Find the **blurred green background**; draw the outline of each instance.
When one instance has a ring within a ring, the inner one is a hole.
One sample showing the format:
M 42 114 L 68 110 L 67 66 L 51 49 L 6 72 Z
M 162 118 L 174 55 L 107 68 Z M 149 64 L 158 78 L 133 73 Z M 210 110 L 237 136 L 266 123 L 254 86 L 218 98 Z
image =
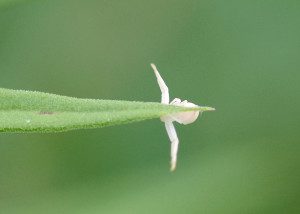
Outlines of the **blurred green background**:
M 216 107 L 217 111 L 204 114 L 196 123 L 186 126 L 176 126 L 181 143 L 178 167 L 175 173 L 169 173 L 169 142 L 162 123 L 158 120 L 93 130 L 83 130 L 52 134 L 0 134 L 0 213 L 84 213 L 88 214 L 101 213 L 109 214 L 120 213 L 214 213 L 300 213 L 300 148 L 299 144 L 300 66 L 300 4 L 299 0 L 275 1 L 202 0 L 176 1 L 145 1 L 85 0 L 9 1 L 1 0 L 0 7 L 0 87 L 6 88 L 34 90 L 84 98 L 116 99 L 144 101 L 160 101 L 160 92 L 149 63 L 154 61 L 169 87 L 171 96 L 187 99 L 198 104 Z

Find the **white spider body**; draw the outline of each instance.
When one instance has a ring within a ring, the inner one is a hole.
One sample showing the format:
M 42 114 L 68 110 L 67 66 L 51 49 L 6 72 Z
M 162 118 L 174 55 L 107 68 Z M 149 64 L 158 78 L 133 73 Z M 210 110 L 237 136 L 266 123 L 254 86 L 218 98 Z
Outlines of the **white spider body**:
M 179 142 L 175 128 L 173 124 L 174 121 L 184 125 L 192 123 L 195 121 L 201 112 L 199 111 L 191 111 L 187 112 L 183 112 L 174 114 L 167 115 L 160 118 L 163 123 L 164 121 L 169 138 L 171 142 L 171 171 L 174 171 L 176 169 L 177 155 Z M 161 103 L 163 104 L 179 106 L 184 107 L 198 107 L 198 106 L 186 100 L 182 101 L 178 98 L 175 98 L 170 104 L 169 101 L 169 92 L 168 88 L 159 73 L 155 65 L 151 63 L 151 67 L 152 67 L 157 78 L 158 83 L 161 91 Z
M 186 125 L 194 122 L 198 117 L 200 113 L 200 111 L 190 111 L 188 112 L 183 112 L 170 115 L 162 117 L 161 119 L 164 123 L 166 120 L 170 120 L 178 122 L 178 123 Z M 198 106 L 186 100 L 182 101 L 178 98 L 176 98 L 169 104 L 172 105 L 183 107 L 198 107 Z

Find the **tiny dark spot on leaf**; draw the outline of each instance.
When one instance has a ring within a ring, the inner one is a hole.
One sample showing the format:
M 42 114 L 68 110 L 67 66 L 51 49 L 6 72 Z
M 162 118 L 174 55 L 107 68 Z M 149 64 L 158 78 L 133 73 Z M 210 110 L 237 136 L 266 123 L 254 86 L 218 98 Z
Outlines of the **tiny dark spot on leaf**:
M 51 115 L 55 113 L 53 112 L 42 111 L 37 114 L 44 115 Z

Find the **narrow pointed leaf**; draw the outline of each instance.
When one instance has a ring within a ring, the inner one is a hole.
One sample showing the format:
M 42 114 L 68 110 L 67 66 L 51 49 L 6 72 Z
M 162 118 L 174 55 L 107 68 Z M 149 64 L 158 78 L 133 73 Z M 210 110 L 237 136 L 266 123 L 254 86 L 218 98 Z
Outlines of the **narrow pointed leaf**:
M 65 131 L 74 129 L 103 127 L 140 121 L 148 119 L 157 118 L 161 116 L 178 112 L 195 110 L 208 111 L 213 109 L 209 107 L 186 108 L 160 104 L 161 103 L 149 102 L 121 101 L 113 100 L 82 99 L 38 92 L 6 89 L 0 88 L 0 132 L 54 132 Z

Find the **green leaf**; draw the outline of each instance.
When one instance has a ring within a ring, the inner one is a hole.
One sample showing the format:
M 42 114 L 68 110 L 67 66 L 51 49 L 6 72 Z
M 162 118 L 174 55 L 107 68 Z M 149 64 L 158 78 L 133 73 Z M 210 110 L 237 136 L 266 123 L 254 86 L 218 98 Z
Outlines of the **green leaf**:
M 152 102 L 119 101 L 115 100 L 106 100 L 82 99 L 57 95 L 39 92 L 6 89 L 0 88 L 0 132 L 55 132 L 86 128 L 93 128 L 117 125 L 145 120 L 155 118 L 173 113 L 198 110 L 203 111 L 210 111 L 215 109 L 208 107 L 203 107 L 191 108 L 179 107 Z

